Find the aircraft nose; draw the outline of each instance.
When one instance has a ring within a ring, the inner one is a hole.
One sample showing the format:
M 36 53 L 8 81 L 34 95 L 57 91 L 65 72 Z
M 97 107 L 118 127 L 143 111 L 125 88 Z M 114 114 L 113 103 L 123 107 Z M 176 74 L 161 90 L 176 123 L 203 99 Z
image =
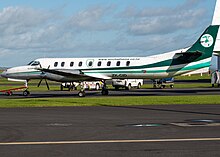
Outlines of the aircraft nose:
M 6 78 L 7 76 L 7 70 L 6 70 L 1 73 L 1 77 L 2 77 Z

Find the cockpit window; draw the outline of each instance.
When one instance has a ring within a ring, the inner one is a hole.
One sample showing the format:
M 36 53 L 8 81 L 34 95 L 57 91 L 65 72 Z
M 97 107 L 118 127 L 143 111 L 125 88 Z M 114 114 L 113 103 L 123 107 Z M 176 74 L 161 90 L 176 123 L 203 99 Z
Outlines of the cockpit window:
M 34 61 L 32 61 L 27 65 L 31 65 Z
M 34 66 L 40 65 L 40 62 L 38 61 L 33 61 L 31 62 L 27 65 Z

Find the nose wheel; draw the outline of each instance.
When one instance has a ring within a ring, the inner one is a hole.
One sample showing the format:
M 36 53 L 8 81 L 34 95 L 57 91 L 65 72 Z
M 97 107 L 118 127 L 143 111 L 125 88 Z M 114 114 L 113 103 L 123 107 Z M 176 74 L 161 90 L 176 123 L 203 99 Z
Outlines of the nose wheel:
M 26 90 L 24 91 L 23 92 L 23 96 L 29 96 L 30 94 L 31 93 L 27 90 Z

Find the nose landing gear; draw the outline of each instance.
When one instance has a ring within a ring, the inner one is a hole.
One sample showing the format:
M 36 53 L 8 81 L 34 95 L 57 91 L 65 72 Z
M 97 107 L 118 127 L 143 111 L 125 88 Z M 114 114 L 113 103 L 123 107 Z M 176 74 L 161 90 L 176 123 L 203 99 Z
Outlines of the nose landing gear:
M 23 91 L 23 96 L 29 96 L 30 94 L 30 92 L 26 89 L 27 90 Z

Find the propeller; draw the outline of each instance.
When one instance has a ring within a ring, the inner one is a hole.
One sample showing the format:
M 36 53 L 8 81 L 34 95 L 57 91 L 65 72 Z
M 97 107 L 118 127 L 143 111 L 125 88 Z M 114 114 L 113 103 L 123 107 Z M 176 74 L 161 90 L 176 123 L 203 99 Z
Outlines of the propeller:
M 45 72 L 42 71 L 41 75 L 42 73 L 44 75 L 38 84 L 38 86 L 39 88 L 43 80 L 45 80 L 46 85 L 48 90 L 50 90 L 49 83 L 48 85 L 47 79 L 43 78 L 45 77 Z M 51 68 L 50 67 L 50 65 L 49 65 L 47 69 Z M 41 63 L 40 65 L 41 70 L 42 68 Z
M 47 79 L 41 79 L 39 83 L 38 82 L 38 86 L 39 88 L 43 80 L 45 80 L 46 85 L 48 90 L 50 90 L 49 83 L 48 85 Z

